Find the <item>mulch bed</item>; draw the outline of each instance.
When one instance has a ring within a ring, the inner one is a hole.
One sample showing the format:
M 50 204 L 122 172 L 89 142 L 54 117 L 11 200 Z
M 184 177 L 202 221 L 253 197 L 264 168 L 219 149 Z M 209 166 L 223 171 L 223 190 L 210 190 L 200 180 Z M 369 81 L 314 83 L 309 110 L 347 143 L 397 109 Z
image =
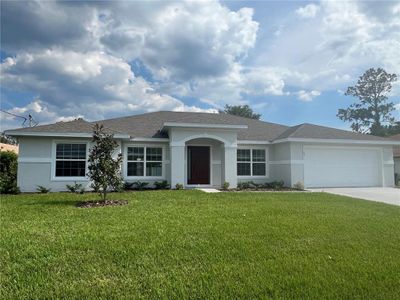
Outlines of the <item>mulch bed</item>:
M 82 208 L 104 207 L 107 206 L 118 206 L 127 205 L 129 201 L 125 200 L 98 200 L 100 201 L 93 200 L 95 201 L 90 201 L 80 202 L 76 204 L 77 207 Z

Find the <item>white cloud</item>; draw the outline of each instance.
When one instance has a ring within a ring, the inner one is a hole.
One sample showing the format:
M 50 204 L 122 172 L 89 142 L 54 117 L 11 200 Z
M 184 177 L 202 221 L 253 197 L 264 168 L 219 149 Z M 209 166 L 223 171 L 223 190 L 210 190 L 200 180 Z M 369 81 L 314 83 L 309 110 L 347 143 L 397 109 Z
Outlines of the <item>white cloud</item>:
M 318 6 L 314 4 L 309 4 L 303 7 L 300 7 L 295 11 L 298 16 L 305 19 L 310 18 L 314 18 L 319 10 L 320 9 L 319 6 Z
M 197 106 L 185 105 L 183 96 L 194 97 L 215 109 L 231 104 L 248 103 L 249 99 L 272 95 L 288 95 L 288 90 L 297 90 L 293 94 L 303 101 L 311 101 L 319 93 L 329 90 L 343 90 L 368 68 L 382 66 L 389 72 L 399 73 L 400 67 L 400 19 L 398 4 L 389 2 L 375 4 L 370 2 L 323 1 L 317 4 L 307 4 L 273 25 L 265 44 L 256 45 L 259 24 L 255 21 L 253 9 L 244 8 L 234 11 L 217 1 L 153 2 L 122 1 L 108 2 L 3 2 L 1 4 L 2 32 L 2 49 L 14 56 L 3 61 L 1 73 L 2 86 L 8 89 L 33 93 L 41 99 L 40 105 L 50 112 L 58 112 L 52 118 L 82 116 L 93 119 L 165 109 L 176 110 L 201 110 Z M 134 73 L 130 65 L 139 60 L 148 74 Z M 261 11 L 257 11 L 259 18 L 269 18 Z
M 284 21 L 285 31 L 274 37 L 273 41 L 258 46 L 258 57 L 253 60 L 253 64 L 259 66 L 275 66 L 305 75 L 305 80 L 298 81 L 288 78 L 284 80 L 285 86 L 296 89 L 303 90 L 334 91 L 338 89 L 344 89 L 355 82 L 364 71 L 372 67 L 382 67 L 391 73 L 400 73 L 400 57 L 397 53 L 400 48 L 400 14 L 393 13 L 396 2 L 374 2 L 320 1 L 318 12 L 313 19 L 302 20 L 298 18 L 289 18 Z
M 19 91 L 34 91 L 40 96 L 41 100 L 32 102 L 25 107 L 14 108 L 11 112 L 24 113 L 31 111 L 40 118 L 47 121 L 51 118 L 53 122 L 61 116 L 72 117 L 79 115 L 89 119 L 99 119 L 115 115 L 158 110 L 180 110 L 201 111 L 201 109 L 193 106 L 187 106 L 181 101 L 171 96 L 158 93 L 147 81 L 140 77 L 136 77 L 126 62 L 102 52 L 79 53 L 71 51 L 65 51 L 58 49 L 53 49 L 34 53 L 22 53 L 13 58 L 7 58 L 1 65 L 1 80 L 3 85 Z
M 9 89 L 34 93 L 49 110 L 56 111 L 65 116 L 74 116 L 78 113 L 92 120 L 122 114 L 137 113 L 158 110 L 177 110 L 204 111 L 199 107 L 185 105 L 182 101 L 171 95 L 187 95 L 194 92 L 202 95 L 195 88 L 211 82 L 224 82 L 233 86 L 238 67 L 255 43 L 259 24 L 253 20 L 253 9 L 243 8 L 233 11 L 216 1 L 204 2 L 89 2 L 38 2 L 27 2 L 1 3 L 2 31 L 2 48 L 15 54 L 2 62 L 1 67 L 2 85 Z M 151 81 L 134 74 L 129 63 L 138 58 L 157 81 Z M 211 84 L 209 97 L 223 95 L 218 87 Z M 231 92 L 239 99 L 242 85 L 237 83 L 237 89 Z M 20 22 L 21 16 L 28 24 Z M 216 111 L 212 108 L 206 111 Z
M 313 100 L 313 98 L 314 98 L 321 95 L 321 92 L 314 90 L 308 92 L 304 90 L 300 90 L 300 91 L 296 93 L 299 100 L 306 102 L 309 102 Z

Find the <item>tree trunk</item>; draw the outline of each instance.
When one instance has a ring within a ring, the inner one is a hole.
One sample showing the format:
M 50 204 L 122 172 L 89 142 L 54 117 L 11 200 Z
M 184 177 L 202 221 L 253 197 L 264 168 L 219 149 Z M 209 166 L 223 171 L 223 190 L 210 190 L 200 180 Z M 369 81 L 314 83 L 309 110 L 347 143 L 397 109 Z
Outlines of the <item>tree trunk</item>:
M 106 200 L 107 192 L 107 187 L 105 186 L 103 186 L 103 200 L 105 201 Z

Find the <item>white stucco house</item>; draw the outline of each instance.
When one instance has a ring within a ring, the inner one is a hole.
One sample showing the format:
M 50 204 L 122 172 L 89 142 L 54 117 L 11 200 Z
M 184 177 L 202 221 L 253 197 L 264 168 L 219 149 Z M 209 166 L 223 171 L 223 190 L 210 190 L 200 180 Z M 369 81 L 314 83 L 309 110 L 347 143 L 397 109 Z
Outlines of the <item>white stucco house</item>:
M 288 187 L 302 181 L 306 187 L 337 187 L 394 186 L 394 174 L 393 146 L 400 145 L 399 141 L 309 124 L 303 124 L 292 127 L 224 114 L 173 112 L 164 111 L 98 121 L 113 133 L 119 145 L 118 151 L 123 154 L 122 173 L 125 181 L 131 182 L 140 180 L 150 182 L 166 180 L 174 187 L 178 182 L 186 187 L 219 187 L 225 182 L 229 182 L 230 187 L 236 187 L 238 182 L 244 181 L 267 182 L 282 179 Z M 5 133 L 19 139 L 20 148 L 18 170 L 18 184 L 22 192 L 34 191 L 39 184 L 58 192 L 64 190 L 65 186 L 76 181 L 89 187 L 90 183 L 86 176 L 88 151 L 91 145 L 91 139 L 94 122 L 88 122 L 81 119 L 75 121 L 11 130 Z

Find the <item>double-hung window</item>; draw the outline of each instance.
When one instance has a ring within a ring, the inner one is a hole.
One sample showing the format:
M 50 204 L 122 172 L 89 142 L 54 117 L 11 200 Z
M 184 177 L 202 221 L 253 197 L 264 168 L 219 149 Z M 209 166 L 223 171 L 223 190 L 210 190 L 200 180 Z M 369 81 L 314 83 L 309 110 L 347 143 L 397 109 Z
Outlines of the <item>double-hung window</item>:
M 127 176 L 138 177 L 162 177 L 162 157 L 163 155 L 161 147 L 127 147 Z
M 266 149 L 237 149 L 237 176 L 266 176 Z
M 86 167 L 86 143 L 57 143 L 56 146 L 55 171 L 55 177 L 85 177 Z

